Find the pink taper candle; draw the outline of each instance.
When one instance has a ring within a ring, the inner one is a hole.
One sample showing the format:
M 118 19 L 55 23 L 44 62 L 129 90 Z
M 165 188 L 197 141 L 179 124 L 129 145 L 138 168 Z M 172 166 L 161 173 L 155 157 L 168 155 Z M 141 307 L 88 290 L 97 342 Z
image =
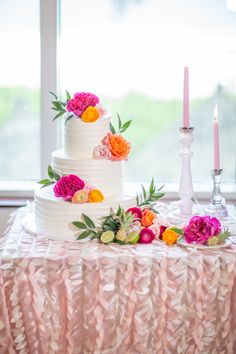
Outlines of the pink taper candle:
M 218 115 L 217 105 L 216 104 L 214 111 L 214 168 L 215 170 L 219 170 L 220 168 L 220 159 L 219 142 L 219 125 L 217 117 Z
M 183 127 L 185 128 L 189 128 L 189 84 L 188 71 L 188 67 L 185 67 L 184 70 L 184 83 L 183 100 Z

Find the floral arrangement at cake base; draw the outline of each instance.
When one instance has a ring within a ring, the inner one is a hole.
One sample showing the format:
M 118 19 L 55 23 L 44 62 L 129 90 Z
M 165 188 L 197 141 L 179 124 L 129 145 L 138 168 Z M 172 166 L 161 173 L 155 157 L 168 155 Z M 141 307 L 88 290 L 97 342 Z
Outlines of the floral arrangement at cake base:
M 53 170 L 51 166 L 48 167 L 48 178 L 37 182 L 42 185 L 42 188 L 55 184 L 53 189 L 55 197 L 61 198 L 65 201 L 70 201 L 75 204 L 90 203 L 94 203 L 101 202 L 105 199 L 101 191 L 92 187 L 76 175 L 72 174 L 66 175 L 61 175 L 57 172 Z
M 109 243 L 113 242 L 121 244 L 133 244 L 137 243 L 146 244 L 150 243 L 156 239 L 162 240 L 169 245 L 175 244 L 179 236 L 184 231 L 170 225 L 167 219 L 160 216 L 154 206 L 157 200 L 161 198 L 164 194 L 161 190 L 163 186 L 157 189 L 152 178 L 150 186 L 147 191 L 142 185 L 142 193 L 137 198 L 137 206 L 135 206 L 126 210 L 120 207 L 115 211 L 111 210 L 109 215 L 102 218 L 100 225 L 96 226 L 93 220 L 90 219 L 89 216 L 82 214 L 80 221 L 73 222 L 73 225 L 80 230 L 77 235 L 77 239 L 80 240 L 90 237 L 90 239 L 97 239 L 103 243 Z
M 190 244 L 197 245 L 211 246 L 220 245 L 224 244 L 229 237 L 230 233 L 227 229 L 223 229 L 221 223 L 217 218 L 213 217 L 206 215 L 208 216 L 193 216 L 186 227 L 184 227 L 182 236 L 179 240 L 180 245 L 181 244 L 185 243 L 186 245 Z
M 123 123 L 122 122 L 120 117 L 117 113 L 118 119 L 118 129 L 116 130 L 114 126 L 110 122 L 110 132 L 102 139 L 101 144 L 95 147 L 93 153 L 93 157 L 96 159 L 107 159 L 113 161 L 118 161 L 127 160 L 131 149 L 131 144 L 120 134 L 127 130 L 130 125 L 132 121 L 130 120 Z
M 66 90 L 66 99 L 63 101 L 58 99 L 58 97 L 54 92 L 49 92 L 53 95 L 54 99 L 52 102 L 52 109 L 57 112 L 53 120 L 57 119 L 62 116 L 66 117 L 65 124 L 74 117 L 76 118 L 80 118 L 83 122 L 87 123 L 91 123 L 95 122 L 105 114 L 105 109 L 101 106 L 99 98 L 95 95 L 89 92 L 81 92 L 75 93 L 73 97 Z

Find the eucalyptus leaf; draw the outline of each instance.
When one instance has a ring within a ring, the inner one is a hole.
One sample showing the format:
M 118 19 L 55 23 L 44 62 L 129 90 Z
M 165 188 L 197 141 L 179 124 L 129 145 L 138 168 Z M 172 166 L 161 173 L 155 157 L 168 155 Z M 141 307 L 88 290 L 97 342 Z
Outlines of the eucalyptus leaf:
M 85 223 L 78 221 L 74 221 L 76 222 L 72 222 L 73 225 L 80 229 L 86 229 L 87 231 L 87 225 Z
M 57 95 L 51 91 L 48 92 L 52 95 L 53 95 L 56 100 L 57 100 Z
M 83 232 L 78 235 L 77 240 L 81 240 L 87 238 L 90 234 L 90 230 L 87 230 Z
M 88 216 L 84 214 L 82 214 L 82 217 L 85 223 L 89 228 L 94 229 L 95 229 L 95 225 L 93 221 Z
M 132 121 L 133 120 L 130 120 L 126 122 L 126 124 L 125 122 L 121 128 L 120 133 L 121 133 L 127 130 L 130 125 Z
M 120 117 L 118 113 L 117 112 L 118 122 L 118 126 L 119 130 L 120 130 L 122 126 L 122 122 Z
M 70 120 L 73 118 L 73 114 L 72 114 L 68 116 L 65 121 L 65 124 Z
M 68 101 L 71 100 L 71 95 L 70 94 L 66 89 L 66 96 Z
M 114 127 L 110 121 L 110 132 L 111 130 L 112 134 L 116 134 L 115 128 Z
M 48 175 L 52 180 L 53 178 L 53 171 L 51 166 L 49 164 L 48 169 Z

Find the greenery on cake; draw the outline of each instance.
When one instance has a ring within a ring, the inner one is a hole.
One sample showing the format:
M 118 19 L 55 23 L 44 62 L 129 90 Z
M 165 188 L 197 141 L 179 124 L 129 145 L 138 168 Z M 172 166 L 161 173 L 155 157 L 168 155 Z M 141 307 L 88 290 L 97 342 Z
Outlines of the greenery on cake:
M 61 198 L 65 201 L 70 201 L 75 204 L 90 203 L 95 203 L 102 202 L 104 199 L 103 193 L 99 190 L 94 188 L 88 184 L 78 176 L 73 174 L 65 175 L 60 174 L 56 171 L 49 165 L 48 170 L 48 178 L 37 182 L 43 186 L 41 188 L 49 186 L 54 184 L 53 190 L 55 197 Z
M 124 123 L 123 124 L 119 114 L 117 112 L 118 123 L 118 127 L 116 130 L 115 128 L 111 122 L 110 123 L 110 130 L 112 134 L 120 134 L 126 131 L 129 127 L 132 122 L 132 120 L 129 120 Z
M 91 93 L 87 92 L 81 92 L 75 93 L 72 98 L 70 94 L 67 90 L 66 93 L 66 97 L 64 100 L 60 100 L 56 94 L 52 92 L 50 92 L 54 99 L 52 102 L 52 108 L 56 113 L 56 114 L 53 120 L 55 120 L 63 116 L 66 118 L 64 123 L 66 123 L 74 117 L 82 120 L 87 123 L 93 123 L 98 119 L 105 114 L 105 110 L 99 103 L 99 98 L 95 95 Z

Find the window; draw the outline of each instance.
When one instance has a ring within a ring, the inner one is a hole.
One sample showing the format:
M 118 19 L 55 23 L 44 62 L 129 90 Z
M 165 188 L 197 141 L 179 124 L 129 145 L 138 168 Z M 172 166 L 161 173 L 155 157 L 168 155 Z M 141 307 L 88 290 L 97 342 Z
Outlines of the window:
M 183 67 L 188 64 L 190 73 L 190 109 L 191 123 L 195 127 L 194 136 L 192 167 L 194 181 L 211 181 L 210 171 L 213 166 L 213 115 L 214 105 L 218 102 L 220 129 L 221 158 L 225 181 L 235 181 L 236 141 L 236 124 L 234 124 L 236 112 L 236 75 L 235 68 L 236 56 L 235 41 L 236 29 L 235 24 L 236 14 L 227 7 L 226 1 L 164 0 L 107 0 L 93 1 L 73 0 L 69 1 L 61 0 L 61 41 L 60 70 L 61 91 L 88 90 L 99 94 L 108 107 L 112 107 L 113 118 L 118 111 L 123 118 L 133 117 L 133 125 L 125 135 L 131 140 L 133 148 L 131 156 L 127 164 L 127 177 L 132 180 L 147 180 L 153 175 L 165 181 L 178 181 L 180 172 L 178 129 L 182 122 Z
M 0 46 L 1 50 L 0 63 L 0 179 L 38 179 L 40 174 L 39 141 L 39 110 L 40 92 L 39 88 L 40 84 L 40 44 L 39 21 L 39 1 L 21 0 L 23 1 L 5 0 L 0 0 Z

